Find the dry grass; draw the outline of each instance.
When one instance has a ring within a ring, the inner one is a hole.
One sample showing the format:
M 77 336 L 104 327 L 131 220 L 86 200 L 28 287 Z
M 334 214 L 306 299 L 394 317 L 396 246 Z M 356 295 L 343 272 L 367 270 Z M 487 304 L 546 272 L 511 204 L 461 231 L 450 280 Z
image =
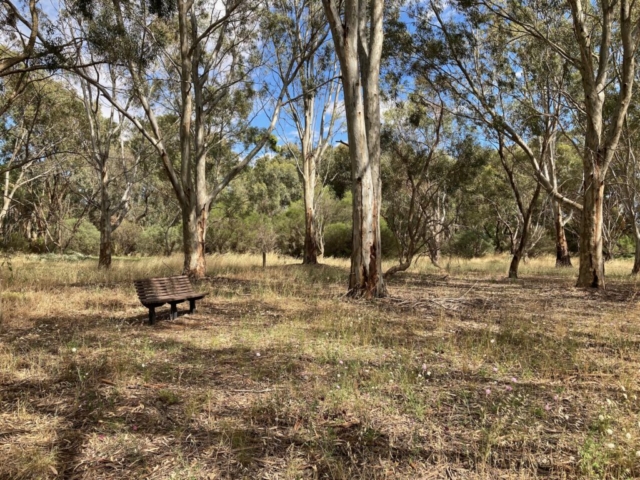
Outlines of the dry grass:
M 131 281 L 135 278 L 178 273 L 181 259 L 119 259 L 110 273 L 96 271 L 95 261 L 34 257 L 16 258 L 3 274 L 4 321 L 0 337 L 0 478 L 165 479 L 247 478 L 282 479 L 314 478 L 353 479 L 639 478 L 640 452 L 640 324 L 636 281 L 629 276 L 630 262 L 608 263 L 608 291 L 588 292 L 573 288 L 575 269 L 556 271 L 549 259 L 534 260 L 522 267 L 522 280 L 506 281 L 507 257 L 466 261 L 445 259 L 446 272 L 423 263 L 390 282 L 391 298 L 370 303 L 344 300 L 347 262 L 328 259 L 323 267 L 303 268 L 290 259 L 270 258 L 270 267 L 262 271 L 259 257 L 217 256 L 207 259 L 210 277 L 197 288 L 210 292 L 196 313 L 146 326 L 146 310 L 137 302 Z

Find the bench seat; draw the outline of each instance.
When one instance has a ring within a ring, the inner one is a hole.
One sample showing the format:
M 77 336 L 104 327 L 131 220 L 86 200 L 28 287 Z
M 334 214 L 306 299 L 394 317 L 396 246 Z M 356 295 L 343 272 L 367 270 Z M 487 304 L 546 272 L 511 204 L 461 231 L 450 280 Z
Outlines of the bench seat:
M 203 298 L 208 294 L 195 292 L 188 277 L 181 274 L 181 276 L 164 277 L 160 277 L 134 281 L 135 288 L 139 299 L 142 304 L 149 309 L 149 324 L 155 324 L 155 308 L 168 303 L 171 307 L 170 314 L 171 319 L 177 319 L 177 304 L 187 301 L 190 303 L 189 313 L 193 313 L 196 308 L 196 301 Z

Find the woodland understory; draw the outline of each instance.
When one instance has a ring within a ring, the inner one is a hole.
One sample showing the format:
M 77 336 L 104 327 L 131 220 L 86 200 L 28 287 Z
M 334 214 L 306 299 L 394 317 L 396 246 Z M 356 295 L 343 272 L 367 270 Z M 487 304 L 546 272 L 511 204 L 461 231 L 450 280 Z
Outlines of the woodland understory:
M 472 261 L 452 259 L 445 272 L 422 262 L 388 282 L 389 297 L 374 301 L 351 300 L 343 295 L 348 261 L 327 260 L 325 265 L 305 267 L 290 259 L 271 257 L 266 271 L 257 256 L 210 257 L 207 276 L 197 287 L 210 293 L 194 313 L 170 322 L 168 309 L 160 311 L 156 326 L 146 324 L 146 310 L 138 304 L 130 281 L 179 269 L 180 257 L 137 260 L 115 259 L 111 273 L 97 272 L 92 260 L 17 258 L 3 296 L 4 318 L 0 340 L 0 479 L 222 478 L 441 479 L 553 478 L 631 479 L 640 476 L 639 325 L 636 282 L 628 276 L 629 261 L 608 263 L 609 285 L 605 292 L 574 289 L 571 270 L 555 270 L 552 256 L 523 265 L 524 280 L 507 279 L 508 256 Z

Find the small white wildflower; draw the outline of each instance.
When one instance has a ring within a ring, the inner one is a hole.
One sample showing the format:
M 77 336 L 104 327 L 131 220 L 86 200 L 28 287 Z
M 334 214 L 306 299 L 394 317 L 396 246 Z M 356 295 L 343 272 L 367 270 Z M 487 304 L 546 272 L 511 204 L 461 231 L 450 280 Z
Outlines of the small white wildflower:
M 490 343 L 493 344 L 495 343 L 495 339 L 491 339 Z
M 611 429 L 607 429 L 606 432 L 609 435 L 613 435 L 613 430 Z
M 626 392 L 626 390 L 624 386 L 621 386 L 621 390 L 624 392 Z
M 627 439 L 631 439 L 631 435 L 630 433 L 626 433 L 626 435 L 625 435 Z
M 625 393 L 623 393 L 623 396 L 626 401 L 628 398 L 627 394 Z
M 426 375 L 429 376 L 431 376 L 431 372 L 429 371 L 427 371 Z
M 78 352 L 76 351 L 78 350 L 74 347 L 70 350 L 74 353 Z
M 613 443 L 608 443 L 606 444 L 607 448 L 612 449 L 616 448 L 615 447 L 615 444 Z
M 601 413 L 601 415 L 598 416 L 600 417 L 598 417 L 600 421 L 604 421 L 604 417 Z
M 142 368 L 145 368 L 146 365 L 143 363 L 141 365 Z
M 339 378 L 342 376 L 339 374 L 337 374 L 337 377 Z
M 340 385 L 336 385 L 336 389 L 340 389 L 341 388 Z
M 256 352 L 256 356 L 259 357 L 261 356 L 260 352 Z
M 418 374 L 418 377 L 421 378 L 422 378 L 422 374 Z

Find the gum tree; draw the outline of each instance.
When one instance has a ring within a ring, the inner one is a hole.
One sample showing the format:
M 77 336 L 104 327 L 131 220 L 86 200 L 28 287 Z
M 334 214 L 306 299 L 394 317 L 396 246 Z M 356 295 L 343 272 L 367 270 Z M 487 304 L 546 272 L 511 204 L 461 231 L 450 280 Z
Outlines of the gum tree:
M 380 161 L 380 92 L 379 87 L 380 67 L 383 39 L 383 24 L 384 4 L 383 0 L 346 0 L 340 4 L 335 0 L 322 0 L 342 72 L 342 80 L 351 167 L 353 200 L 353 223 L 351 267 L 349 281 L 349 293 L 355 297 L 381 297 L 387 295 L 382 273 L 382 259 L 380 226 L 381 192 Z

